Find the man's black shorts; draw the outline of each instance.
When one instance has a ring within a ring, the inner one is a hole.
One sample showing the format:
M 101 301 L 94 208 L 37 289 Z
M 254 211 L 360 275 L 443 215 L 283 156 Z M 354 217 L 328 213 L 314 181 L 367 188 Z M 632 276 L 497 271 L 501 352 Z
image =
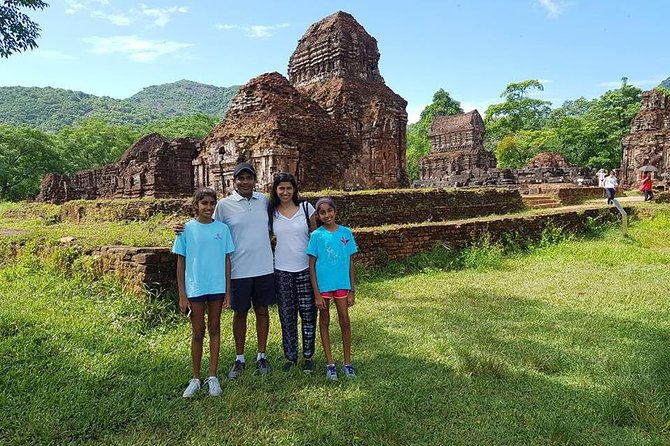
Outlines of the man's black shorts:
M 231 308 L 236 312 L 248 312 L 252 304 L 256 307 L 260 307 L 272 305 L 276 303 L 274 274 L 271 273 L 266 275 L 239 279 L 231 279 L 231 291 L 232 295 L 231 302 Z

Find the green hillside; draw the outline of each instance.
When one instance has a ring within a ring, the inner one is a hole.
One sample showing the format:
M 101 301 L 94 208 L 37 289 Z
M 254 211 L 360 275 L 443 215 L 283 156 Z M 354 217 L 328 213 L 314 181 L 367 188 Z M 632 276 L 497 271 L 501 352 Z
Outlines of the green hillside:
M 670 77 L 668 77 L 668 78 L 661 82 L 662 83 L 658 86 L 663 87 L 669 89 L 670 89 Z
M 19 125 L 25 125 L 45 131 L 55 132 L 65 126 L 71 125 L 79 119 L 92 116 L 104 118 L 114 124 L 128 124 L 143 125 L 159 120 L 181 115 L 188 115 L 200 113 L 222 117 L 227 109 L 230 101 L 240 87 L 217 87 L 183 80 L 173 83 L 148 87 L 129 98 L 124 100 L 92 95 L 81 92 L 49 87 L 0 87 L 0 123 Z
M 239 89 L 239 86 L 227 87 L 218 87 L 199 83 L 187 80 L 181 80 L 173 83 L 147 87 L 138 93 L 125 100 L 130 103 L 163 113 L 175 115 L 202 113 L 217 116 L 223 116 L 227 110 L 230 102 Z

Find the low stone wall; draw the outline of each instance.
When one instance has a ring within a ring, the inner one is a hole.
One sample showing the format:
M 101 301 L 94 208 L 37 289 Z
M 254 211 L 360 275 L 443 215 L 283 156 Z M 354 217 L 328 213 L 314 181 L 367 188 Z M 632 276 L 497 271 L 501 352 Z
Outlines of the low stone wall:
M 654 201 L 658 203 L 670 203 L 670 191 L 663 191 L 665 192 L 660 192 L 655 195 Z
M 176 277 L 176 256 L 170 252 L 170 248 L 153 247 L 103 246 L 96 249 L 90 253 L 94 258 L 95 271 L 99 275 L 109 275 L 114 277 L 136 294 L 140 294 L 145 290 L 173 290 L 177 288 Z
M 61 205 L 60 217 L 62 221 L 77 222 L 75 223 L 102 221 L 122 221 L 145 220 L 156 214 L 180 215 L 187 219 L 191 214 L 191 199 L 120 199 L 116 200 L 79 200 L 67 202 Z
M 437 222 L 380 228 L 364 228 L 353 230 L 360 251 L 355 262 L 369 266 L 384 266 L 388 261 L 401 259 L 413 255 L 429 251 L 440 245 L 446 246 L 452 249 L 460 249 L 482 241 L 486 236 L 492 243 L 511 236 L 526 240 L 539 240 L 546 228 L 559 228 L 570 233 L 582 233 L 592 219 L 601 222 L 616 221 L 620 218 L 615 208 L 607 208 L 554 213 L 543 215 L 495 218 L 461 223 Z M 93 253 L 99 273 L 111 274 L 119 278 L 133 290 L 138 292 L 146 288 L 152 290 L 176 289 L 176 259 L 168 248 L 138 248 L 114 246 L 100 248 Z M 626 209 L 630 214 L 633 209 Z
M 455 223 L 442 222 L 429 224 L 420 224 L 386 229 L 362 228 L 354 232 L 360 252 L 357 256 L 357 261 L 368 266 L 383 266 L 386 262 L 429 251 L 437 246 L 443 245 L 453 249 L 461 249 L 481 241 L 486 237 L 494 243 L 505 237 L 513 236 L 523 240 L 539 240 L 544 230 L 550 228 L 560 228 L 569 233 L 582 233 L 591 218 L 601 222 L 616 221 L 620 218 L 615 208 L 606 208 L 517 217 L 509 216 L 501 218 Z
M 397 224 L 419 223 L 429 221 L 445 221 L 497 214 L 513 213 L 525 209 L 518 190 L 482 188 L 465 190 L 459 189 L 411 189 L 388 191 L 372 191 L 328 194 L 334 200 L 338 210 L 338 223 L 355 228 Z M 304 194 L 312 203 L 325 194 Z
M 562 204 L 568 205 L 571 204 L 577 204 L 588 199 L 603 198 L 604 189 L 596 186 L 591 187 L 583 186 L 581 187 L 559 188 L 554 191 L 556 192 L 551 192 L 552 195 L 556 195 Z
M 496 214 L 503 214 L 520 211 L 525 207 L 517 190 L 483 188 L 466 190 L 452 189 L 416 189 L 355 192 L 305 193 L 302 197 L 308 199 L 313 205 L 318 198 L 327 194 L 333 198 L 338 209 L 338 223 L 351 227 L 362 227 L 395 224 L 417 223 L 427 221 L 442 221 Z M 117 200 L 81 200 L 68 202 L 61 205 L 61 220 L 66 221 L 78 222 L 89 221 L 113 221 L 144 220 L 158 213 L 181 216 L 185 219 L 190 217 L 191 211 L 190 199 L 121 199 Z

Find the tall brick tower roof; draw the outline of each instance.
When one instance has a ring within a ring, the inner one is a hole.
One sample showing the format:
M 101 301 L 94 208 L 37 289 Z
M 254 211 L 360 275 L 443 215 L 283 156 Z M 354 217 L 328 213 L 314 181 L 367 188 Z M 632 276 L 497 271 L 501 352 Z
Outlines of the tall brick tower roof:
M 288 73 L 290 82 L 297 87 L 338 77 L 353 80 L 359 80 L 373 82 L 385 82 L 379 72 L 378 64 L 380 56 L 376 40 L 357 22 L 353 16 L 345 12 L 339 11 L 311 25 L 300 40 L 289 61 Z

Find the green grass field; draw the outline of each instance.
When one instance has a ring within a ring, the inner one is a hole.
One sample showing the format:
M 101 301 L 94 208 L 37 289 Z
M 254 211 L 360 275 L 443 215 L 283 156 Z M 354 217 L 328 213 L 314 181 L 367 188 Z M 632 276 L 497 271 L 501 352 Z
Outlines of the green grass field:
M 274 310 L 268 356 L 276 369 L 271 376 L 261 377 L 248 373 L 235 383 L 223 382 L 223 396 L 211 399 L 204 392 L 192 401 L 180 398 L 189 377 L 190 328 L 186 319 L 176 314 L 172 302 L 152 299 L 145 303 L 108 283 L 65 277 L 30 255 L 0 268 L 0 444 L 221 444 L 502 445 L 551 444 L 653 445 L 670 444 L 670 317 L 668 295 L 670 272 L 670 211 L 662 211 L 652 219 L 635 222 L 625 238 L 614 228 L 598 237 L 543 244 L 523 252 L 507 254 L 494 247 L 472 249 L 458 255 L 439 251 L 380 271 L 361 271 L 356 306 L 352 309 L 353 353 L 360 377 L 354 381 L 325 382 L 322 352 L 317 355 L 318 372 L 309 377 L 299 372 L 283 375 L 279 324 Z M 221 375 L 234 357 L 229 312 L 223 318 Z M 255 352 L 255 332 L 250 326 L 247 358 Z M 337 341 L 339 331 L 335 325 L 331 331 Z

